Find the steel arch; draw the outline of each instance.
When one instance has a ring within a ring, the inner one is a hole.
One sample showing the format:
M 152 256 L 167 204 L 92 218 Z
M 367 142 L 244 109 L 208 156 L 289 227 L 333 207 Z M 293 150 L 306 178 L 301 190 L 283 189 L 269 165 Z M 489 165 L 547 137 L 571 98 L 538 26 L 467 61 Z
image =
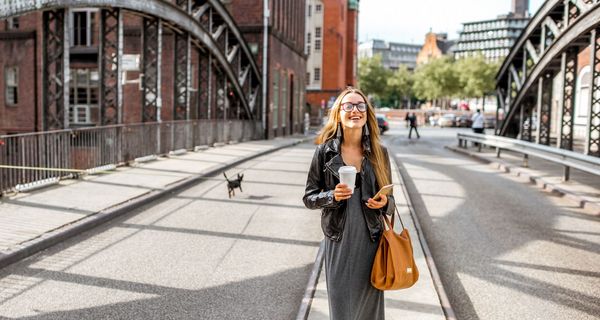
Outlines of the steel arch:
M 543 5 L 523 31 L 503 63 L 496 77 L 498 94 L 501 108 L 508 108 L 505 118 L 497 133 L 501 135 L 511 135 L 511 130 L 516 130 L 516 119 L 520 117 L 521 129 L 523 125 L 522 108 L 526 107 L 528 97 L 537 95 L 540 101 L 539 86 L 539 79 L 552 75 L 556 75 L 558 71 L 567 72 L 572 72 L 572 66 L 567 69 L 567 63 L 562 63 L 572 54 L 571 50 L 588 46 L 590 42 L 590 32 L 600 25 L 600 0 L 549 0 Z M 561 143 L 561 147 L 572 147 L 571 143 Z M 560 138 L 569 140 L 573 137 L 564 135 Z M 573 103 L 563 99 L 562 103 Z
M 252 82 L 258 87 L 262 86 L 259 70 L 245 41 L 230 15 L 221 3 L 217 0 L 206 0 L 202 7 L 202 12 L 195 14 L 189 13 L 173 3 L 159 0 L 16 0 L 0 4 L 0 19 L 5 19 L 13 16 L 17 16 L 36 11 L 46 11 L 64 8 L 104 8 L 108 7 L 125 9 L 158 18 L 190 34 L 195 40 L 191 42 L 206 51 L 214 58 L 231 83 L 234 90 L 238 96 L 250 119 L 254 118 L 254 108 L 252 103 L 255 89 L 245 93 L 240 83 L 243 78 L 239 72 L 235 72 L 228 58 L 228 47 L 222 49 L 226 52 L 221 51 L 213 34 L 203 26 L 200 20 L 202 14 L 214 10 L 225 24 L 226 31 L 231 32 L 245 57 L 246 64 L 248 63 L 254 77 Z

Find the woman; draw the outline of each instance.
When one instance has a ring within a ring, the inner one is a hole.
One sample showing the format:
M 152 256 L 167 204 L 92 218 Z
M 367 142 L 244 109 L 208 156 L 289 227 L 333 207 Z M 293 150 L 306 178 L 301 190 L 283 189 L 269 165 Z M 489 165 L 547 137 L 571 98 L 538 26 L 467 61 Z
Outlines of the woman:
M 380 187 L 391 183 L 390 165 L 387 150 L 381 145 L 376 117 L 372 107 L 363 93 L 357 89 L 349 87 L 339 95 L 331 108 L 328 121 L 316 140 L 318 144 L 310 168 L 303 200 L 308 209 L 322 209 L 321 224 L 325 237 L 325 261 L 326 281 L 329 300 L 330 319 L 337 320 L 360 319 L 384 319 L 384 297 L 383 292 L 371 286 L 370 279 L 372 264 L 383 228 L 381 220 L 381 214 L 393 214 L 395 207 L 393 196 L 383 196 L 377 201 L 371 198 L 376 194 Z M 340 183 L 338 169 L 345 165 L 356 166 L 357 172 L 354 192 L 346 185 Z

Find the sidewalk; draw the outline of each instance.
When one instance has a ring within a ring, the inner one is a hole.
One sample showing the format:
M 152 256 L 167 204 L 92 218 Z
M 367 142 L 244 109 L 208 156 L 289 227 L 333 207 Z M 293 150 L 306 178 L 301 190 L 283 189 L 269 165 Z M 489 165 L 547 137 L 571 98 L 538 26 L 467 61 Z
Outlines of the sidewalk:
M 312 137 L 292 136 L 293 137 L 247 142 L 210 148 L 204 151 L 190 152 L 180 156 L 160 157 L 154 161 L 136 165 L 132 167 L 119 167 L 113 173 L 98 175 L 89 175 L 77 180 L 64 180 L 58 185 L 27 193 L 23 193 L 0 199 L 0 268 L 8 265 L 129 211 L 133 210 L 167 194 L 180 190 L 212 175 L 218 174 L 239 163 L 301 142 Z
M 529 157 L 527 168 L 523 167 L 523 155 L 512 151 L 502 150 L 500 158 L 497 158 L 495 148 L 482 148 L 481 152 L 477 152 L 477 148 L 470 145 L 466 148 L 460 148 L 454 145 L 446 146 L 450 150 L 467 155 L 488 163 L 495 168 L 509 173 L 515 176 L 525 179 L 546 191 L 563 196 L 572 201 L 579 207 L 584 208 L 586 213 L 600 217 L 600 177 L 573 169 L 571 171 L 570 180 L 566 182 L 562 180 L 563 170 L 564 166 L 533 157 Z
M 387 320 L 401 319 L 424 320 L 441 320 L 446 319 L 441 304 L 440 300 L 432 279 L 432 274 L 428 266 L 421 241 L 426 241 L 418 232 L 409 210 L 410 203 L 404 190 L 404 185 L 394 160 L 392 158 L 392 179 L 395 186 L 394 191 L 394 196 L 403 224 L 410 232 L 413 248 L 415 261 L 420 274 L 418 282 L 413 287 L 401 290 L 385 292 L 385 316 Z M 321 267 L 317 285 L 310 307 L 310 311 L 307 320 L 329 320 L 329 314 L 327 290 L 325 280 L 325 270 Z M 401 228 L 400 222 L 396 222 L 395 228 L 399 232 Z M 322 255 L 318 261 L 322 267 Z

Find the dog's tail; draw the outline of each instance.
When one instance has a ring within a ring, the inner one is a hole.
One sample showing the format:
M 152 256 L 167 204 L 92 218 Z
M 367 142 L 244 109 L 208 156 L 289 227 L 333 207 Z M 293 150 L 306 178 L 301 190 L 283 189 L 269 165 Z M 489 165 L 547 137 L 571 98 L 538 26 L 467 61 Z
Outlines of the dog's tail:
M 224 171 L 223 174 L 226 180 L 229 182 L 229 180 L 226 175 Z

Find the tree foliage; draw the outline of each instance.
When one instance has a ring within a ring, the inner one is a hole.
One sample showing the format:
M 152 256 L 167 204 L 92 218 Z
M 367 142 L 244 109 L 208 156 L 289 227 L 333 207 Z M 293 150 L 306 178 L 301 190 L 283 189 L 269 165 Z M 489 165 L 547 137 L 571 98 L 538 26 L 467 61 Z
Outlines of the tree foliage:
M 465 58 L 456 61 L 448 57 L 439 58 L 417 67 L 415 71 L 411 72 L 404 66 L 393 72 L 384 68 L 380 54 L 370 58 L 360 58 L 359 63 L 358 76 L 360 89 L 383 106 L 398 106 L 398 101 L 415 98 L 431 101 L 442 99 L 447 101 L 451 98 L 479 98 L 492 92 L 495 86 L 495 75 L 498 69 L 498 64 L 488 62 L 481 56 Z

